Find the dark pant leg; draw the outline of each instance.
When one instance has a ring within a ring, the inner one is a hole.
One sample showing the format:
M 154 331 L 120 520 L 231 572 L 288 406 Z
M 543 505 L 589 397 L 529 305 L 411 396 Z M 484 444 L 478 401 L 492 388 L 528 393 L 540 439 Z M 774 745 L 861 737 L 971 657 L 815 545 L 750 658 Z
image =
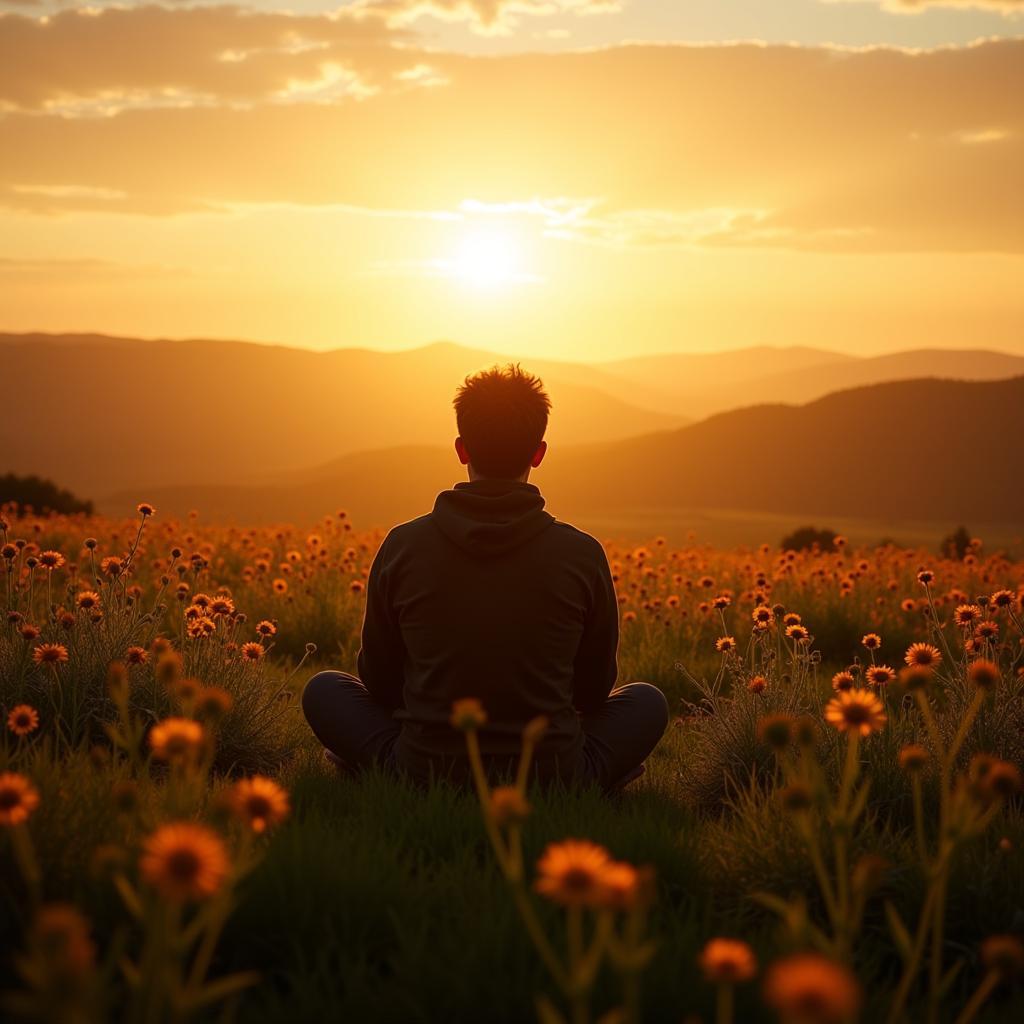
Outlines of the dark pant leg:
M 612 788 L 643 763 L 662 737 L 668 725 L 669 711 L 666 699 L 658 687 L 642 682 L 635 682 L 614 690 L 600 709 L 580 716 L 585 736 L 584 744 L 585 778 L 606 789 Z
M 340 671 L 321 671 L 309 680 L 302 694 L 302 706 L 305 716 L 315 735 L 326 748 L 351 767 L 363 769 L 375 763 L 391 764 L 392 750 L 400 732 L 401 724 L 394 719 L 390 710 L 373 701 L 363 683 L 356 677 Z

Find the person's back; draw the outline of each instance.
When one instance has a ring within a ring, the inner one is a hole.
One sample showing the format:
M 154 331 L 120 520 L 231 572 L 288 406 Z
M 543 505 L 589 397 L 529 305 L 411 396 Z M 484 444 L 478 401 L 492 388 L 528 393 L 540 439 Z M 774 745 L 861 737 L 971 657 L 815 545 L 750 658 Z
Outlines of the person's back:
M 538 380 L 512 366 L 469 377 L 456 397 L 458 458 L 469 467 L 470 480 L 440 494 L 431 513 L 392 529 L 377 553 L 368 579 L 358 678 L 337 672 L 319 673 L 308 685 L 302 700 L 311 726 L 336 759 L 356 769 L 378 760 L 420 778 L 466 775 L 464 739 L 449 723 L 453 701 L 470 696 L 481 700 L 488 718 L 478 738 L 485 758 L 499 772 L 510 765 L 519 749 L 524 725 L 541 714 L 549 720 L 534 763 L 539 779 L 588 779 L 608 787 L 635 771 L 663 733 L 668 718 L 664 698 L 656 688 L 638 682 L 609 695 L 615 682 L 619 611 L 604 548 L 590 536 L 554 519 L 545 509 L 543 496 L 526 478 L 543 459 L 549 402 Z
M 438 755 L 461 755 L 465 742 L 449 723 L 453 701 L 468 696 L 480 698 L 488 714 L 480 739 L 487 755 L 515 755 L 525 723 L 542 713 L 550 722 L 537 755 L 538 772 L 571 774 L 584 740 L 577 712 L 599 708 L 614 684 L 617 631 L 616 600 L 603 550 L 593 538 L 551 518 L 538 489 L 527 483 L 486 479 L 462 484 L 439 496 L 433 512 L 393 530 L 379 552 L 371 577 L 363 648 L 359 660 L 359 674 L 372 695 L 395 709 L 406 724 L 396 746 L 396 759 L 416 774 L 424 774 Z

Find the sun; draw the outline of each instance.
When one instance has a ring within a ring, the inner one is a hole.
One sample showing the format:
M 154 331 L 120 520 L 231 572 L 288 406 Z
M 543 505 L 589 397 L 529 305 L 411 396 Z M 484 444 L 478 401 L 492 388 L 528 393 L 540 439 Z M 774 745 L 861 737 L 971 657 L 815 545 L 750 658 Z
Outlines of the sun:
M 512 231 L 497 227 L 475 227 L 461 238 L 451 261 L 451 273 L 454 278 L 474 287 L 490 288 L 528 279 L 530 275 L 524 274 L 522 246 L 519 239 Z

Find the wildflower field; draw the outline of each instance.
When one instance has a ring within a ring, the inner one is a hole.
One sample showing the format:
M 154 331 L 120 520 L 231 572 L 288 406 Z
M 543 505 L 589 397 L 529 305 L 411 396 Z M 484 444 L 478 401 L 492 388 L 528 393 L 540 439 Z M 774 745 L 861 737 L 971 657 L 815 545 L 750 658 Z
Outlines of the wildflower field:
M 237 528 L 166 519 L 144 503 L 133 520 L 35 516 L 6 508 L 0 523 L 0 711 L 0 994 L 4 1019 L 46 1021 L 273 1021 L 500 1022 L 781 1021 L 787 1024 L 1024 1020 L 1024 825 L 1020 798 L 1024 745 L 1024 561 L 973 540 L 962 560 L 895 546 L 851 551 L 841 538 L 828 550 L 678 548 L 657 537 L 643 547 L 607 545 L 621 605 L 620 679 L 647 679 L 666 691 L 675 719 L 640 780 L 615 796 L 530 788 L 528 760 L 545 722 L 527 727 L 519 775 L 493 790 L 478 770 L 472 792 L 440 784 L 425 790 L 381 774 L 342 778 L 324 758 L 297 709 L 303 681 L 321 666 L 354 668 L 366 575 L 383 533 L 356 530 L 340 512 L 310 528 Z M 451 710 L 472 762 L 486 709 L 470 693 Z

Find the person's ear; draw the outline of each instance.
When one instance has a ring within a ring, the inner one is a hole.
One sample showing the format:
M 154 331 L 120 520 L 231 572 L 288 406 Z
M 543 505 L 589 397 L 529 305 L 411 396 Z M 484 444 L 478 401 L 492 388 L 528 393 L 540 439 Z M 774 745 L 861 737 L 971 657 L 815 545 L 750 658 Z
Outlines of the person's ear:
M 530 461 L 531 468 L 535 468 L 539 467 L 545 456 L 547 449 L 547 443 L 542 440 Z
M 470 457 L 465 445 L 460 435 L 460 437 L 455 438 L 455 450 L 461 464 L 464 465 L 468 465 L 470 461 Z

